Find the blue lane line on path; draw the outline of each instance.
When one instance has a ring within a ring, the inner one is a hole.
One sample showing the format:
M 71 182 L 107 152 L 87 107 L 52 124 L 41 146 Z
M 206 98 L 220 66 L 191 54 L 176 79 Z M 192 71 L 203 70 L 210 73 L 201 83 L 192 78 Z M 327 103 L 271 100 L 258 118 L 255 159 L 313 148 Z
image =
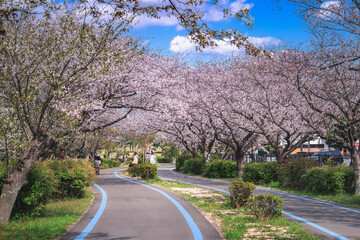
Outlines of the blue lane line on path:
M 101 191 L 102 195 L 102 201 L 100 207 L 94 217 L 83 231 L 75 240 L 81 240 L 85 238 L 91 231 L 96 224 L 100 218 L 105 209 L 107 201 L 107 193 L 98 185 L 94 182 L 93 181 L 94 186 L 95 186 Z
M 316 224 L 307 220 L 294 215 L 285 211 L 283 211 L 284 214 L 288 216 L 303 222 L 320 230 L 327 233 L 332 236 L 333 236 L 338 239 L 343 240 L 348 240 L 348 239 L 338 234 L 331 231 Z
M 179 203 L 169 195 L 162 191 L 145 184 L 138 182 L 125 178 L 122 177 L 117 174 L 118 171 L 117 170 L 114 174 L 119 178 L 127 181 L 141 185 L 151 189 L 160 193 L 163 195 L 173 203 L 178 209 L 184 217 L 188 224 L 193 234 L 194 240 L 203 240 L 203 238 L 201 233 L 198 227 L 192 218 L 186 210 L 182 207 L 180 203 Z
M 313 202 L 326 205 L 335 207 L 360 214 L 360 211 L 353 209 L 337 205 L 329 203 L 316 200 L 303 197 L 291 194 L 281 192 L 273 190 L 266 189 L 262 188 L 256 187 L 256 189 L 275 193 L 292 197 L 297 198 L 304 200 Z M 201 178 L 178 173 L 173 171 L 175 168 L 169 170 L 175 174 L 184 176 L 192 178 L 200 179 L 213 182 L 221 182 L 223 181 L 219 181 L 205 178 Z
M 283 211 L 283 214 L 298 220 L 316 228 L 336 238 L 342 240 L 348 240 L 348 239 L 338 234 L 331 231 L 316 224 L 305 219 L 304 219 L 292 214 L 285 211 Z M 160 177 L 160 178 L 177 182 L 179 182 L 191 185 L 198 186 L 214 190 L 226 193 L 229 195 L 230 193 L 231 192 L 227 191 L 211 187 L 205 186 L 206 185 L 195 184 L 187 182 L 177 180 L 168 178 Z

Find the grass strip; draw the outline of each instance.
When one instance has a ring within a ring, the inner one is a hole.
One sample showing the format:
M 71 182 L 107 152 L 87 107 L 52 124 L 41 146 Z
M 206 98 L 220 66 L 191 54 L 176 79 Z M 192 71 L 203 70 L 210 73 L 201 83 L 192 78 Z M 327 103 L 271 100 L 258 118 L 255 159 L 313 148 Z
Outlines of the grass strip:
M 24 218 L 20 220 L 13 220 L 4 225 L 0 225 L 0 239 L 19 240 L 27 239 L 28 240 L 35 239 L 39 240 L 44 239 L 53 239 L 64 234 L 69 226 L 75 222 L 89 206 L 92 201 L 93 193 L 89 188 L 86 191 L 85 197 L 81 199 L 70 199 L 58 201 L 52 201 L 46 204 L 42 216 L 34 218 Z
M 337 203 L 342 205 L 351 207 L 360 208 L 360 195 L 354 195 L 343 193 L 339 193 L 335 195 L 318 194 L 306 191 L 295 190 L 287 188 L 281 187 L 278 182 L 270 182 L 272 183 L 262 185 L 260 186 L 270 187 L 271 189 L 284 191 L 285 192 L 297 194 L 302 196 L 306 196 L 319 199 L 334 202 L 332 203 Z
M 287 239 L 316 240 L 321 239 L 321 238 L 313 236 L 304 229 L 299 223 L 293 222 L 285 218 L 279 218 L 267 221 L 261 221 L 254 216 L 249 214 L 247 209 L 245 208 L 234 209 L 231 204 L 230 197 L 221 193 L 205 189 L 182 183 L 158 179 L 153 180 L 147 180 L 146 182 L 159 185 L 160 186 L 176 192 L 181 195 L 200 208 L 205 213 L 205 217 L 212 218 L 208 221 L 217 223 L 221 229 L 224 239 L 234 240 L 237 239 L 272 239 L 283 240 Z

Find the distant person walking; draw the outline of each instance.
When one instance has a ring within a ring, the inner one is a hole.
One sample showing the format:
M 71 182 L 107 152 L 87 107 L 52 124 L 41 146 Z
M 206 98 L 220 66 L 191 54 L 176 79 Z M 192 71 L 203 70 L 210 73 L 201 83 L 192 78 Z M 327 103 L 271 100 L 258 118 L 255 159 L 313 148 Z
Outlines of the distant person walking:
M 137 153 L 138 152 L 134 152 L 134 154 L 132 164 L 138 164 L 139 157 Z
M 150 163 L 153 164 L 157 164 L 156 161 L 156 155 L 153 151 L 150 157 Z

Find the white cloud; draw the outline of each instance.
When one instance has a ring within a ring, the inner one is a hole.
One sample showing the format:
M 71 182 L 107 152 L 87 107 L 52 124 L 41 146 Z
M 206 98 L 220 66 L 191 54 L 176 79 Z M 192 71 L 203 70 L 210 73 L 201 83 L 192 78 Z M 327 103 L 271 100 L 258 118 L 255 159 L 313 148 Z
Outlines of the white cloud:
M 142 16 L 135 18 L 135 22 L 134 27 L 137 28 L 143 28 L 151 26 L 174 26 L 178 24 L 177 20 L 174 16 L 168 17 L 169 16 L 164 16 L 159 19 L 152 18 L 142 15 Z M 199 8 L 204 12 L 204 20 L 207 21 L 217 22 L 227 19 L 223 17 L 223 11 L 217 7 L 213 6 L 209 7 L 209 5 L 204 5 Z M 221 0 L 220 3 L 221 6 L 227 8 L 231 11 L 236 12 L 243 9 L 250 9 L 255 5 L 252 3 L 247 3 L 247 0 L 237 0 L 229 5 L 229 0 Z M 162 6 L 166 4 L 161 0 L 143 0 L 142 3 L 146 6 L 153 4 L 157 6 Z M 183 30 L 178 25 L 176 29 L 178 31 Z
M 204 20 L 208 21 L 212 21 L 217 22 L 223 20 L 224 20 L 223 14 L 224 16 L 223 12 L 218 9 L 214 8 L 210 8 L 212 9 L 208 9 L 210 10 L 206 12 L 204 16 Z
M 320 5 L 320 9 L 318 12 L 318 17 L 326 19 L 328 19 L 332 17 L 334 17 L 335 13 L 339 12 L 341 10 L 342 6 L 340 1 L 336 1 L 336 0 L 334 1 L 327 1 L 323 3 Z
M 271 37 L 265 37 L 261 38 L 257 37 L 248 37 L 248 41 L 253 44 L 257 47 L 262 47 L 272 45 L 279 45 L 283 42 L 281 40 Z
M 245 9 L 250 9 L 255 5 L 252 3 L 246 3 L 246 0 L 238 0 L 230 4 L 230 10 L 237 12 L 237 11 Z
M 176 36 L 170 43 L 170 51 L 178 53 L 189 52 L 193 51 L 195 50 L 195 46 L 190 40 L 188 37 L 180 36 Z
M 187 53 L 196 52 L 196 45 L 188 37 L 182 36 L 176 36 L 170 43 L 170 51 L 177 53 Z M 243 49 L 239 49 L 235 46 L 230 44 L 229 41 L 225 41 L 215 40 L 218 46 L 213 48 L 209 47 L 203 49 L 203 53 L 222 54 L 231 54 L 236 52 L 243 51 Z M 254 37 L 250 37 L 247 39 L 257 47 L 261 47 L 271 45 L 277 45 L 283 43 L 280 40 L 272 37 L 266 37 L 262 38 Z
M 134 23 L 135 23 L 134 28 L 144 28 L 150 26 L 174 26 L 178 24 L 178 20 L 174 16 L 168 17 L 162 17 L 159 19 L 151 18 L 143 15 L 139 17 L 137 17 L 135 18 Z
M 217 7 L 213 7 L 215 6 L 209 8 L 205 11 L 204 20 L 209 21 L 217 22 L 226 19 L 225 17 L 224 19 L 224 14 L 222 10 Z M 229 6 L 227 1 L 222 2 L 222 5 L 224 5 L 224 7 L 228 7 L 230 11 L 234 12 L 238 12 L 240 10 L 246 9 L 250 9 L 255 5 L 252 3 L 246 3 L 247 0 L 237 0 L 229 5 Z

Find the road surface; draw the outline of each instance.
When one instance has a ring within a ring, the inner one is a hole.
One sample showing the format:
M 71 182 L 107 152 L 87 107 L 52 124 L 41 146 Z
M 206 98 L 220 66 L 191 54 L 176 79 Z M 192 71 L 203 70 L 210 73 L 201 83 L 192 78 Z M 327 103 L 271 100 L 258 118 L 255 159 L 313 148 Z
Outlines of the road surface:
M 93 188 L 95 192 L 95 200 L 91 207 L 78 224 L 74 225 L 66 234 L 59 239 L 65 240 L 74 239 L 107 239 L 111 240 L 120 239 L 133 240 L 137 239 L 142 240 L 187 240 L 191 239 L 200 240 L 222 239 L 220 235 L 217 231 L 205 218 L 201 213 L 184 199 L 171 192 L 155 186 L 152 186 L 128 179 L 121 175 L 119 167 L 116 169 L 111 169 L 101 170 L 98 181 Z
M 273 191 L 263 188 L 257 187 L 253 194 L 271 194 L 279 196 L 284 200 L 284 207 L 283 205 L 284 214 L 300 222 L 311 234 L 319 236 L 323 236 L 323 239 L 360 239 L 360 209 L 345 207 L 327 202 L 299 196 L 278 191 Z M 205 187 L 223 192 L 228 194 L 229 183 L 228 182 L 188 176 L 171 171 L 174 166 L 165 166 L 158 169 L 158 174 L 160 178 L 170 179 L 199 186 Z

